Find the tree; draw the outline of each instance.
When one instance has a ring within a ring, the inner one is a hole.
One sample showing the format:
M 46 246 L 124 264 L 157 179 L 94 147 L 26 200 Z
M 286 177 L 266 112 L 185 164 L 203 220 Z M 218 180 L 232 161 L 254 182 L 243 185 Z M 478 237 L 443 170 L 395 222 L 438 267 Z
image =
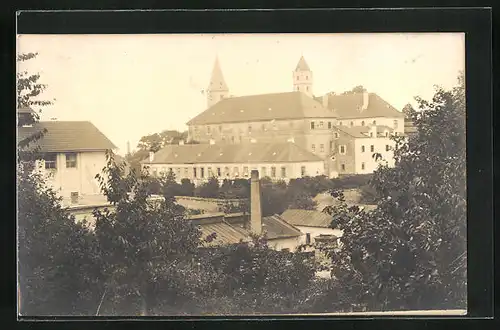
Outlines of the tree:
M 40 157 L 39 149 L 31 144 L 43 137 L 44 131 L 40 131 L 18 142 L 17 190 L 18 204 L 18 264 L 20 300 L 20 314 L 25 315 L 77 315 L 88 314 L 89 310 L 95 307 L 97 297 L 93 289 L 97 278 L 94 264 L 96 253 L 94 239 L 85 223 L 76 223 L 74 217 L 61 207 L 60 200 L 54 191 L 45 185 L 45 180 L 37 170 L 35 161 Z M 40 75 L 23 71 L 17 74 L 17 100 L 19 109 L 33 109 L 33 112 L 25 112 L 19 117 L 18 126 L 34 124 L 39 120 L 39 114 L 45 106 L 52 104 L 52 101 L 42 99 L 41 95 L 47 86 L 39 82 Z M 37 53 L 18 54 L 17 61 L 21 62 L 35 58 Z
M 283 181 L 279 181 L 275 183 L 266 177 L 261 180 L 261 196 L 262 216 L 270 216 L 276 214 L 280 214 L 284 212 L 288 207 L 287 190 L 287 184 Z
M 411 104 L 408 103 L 403 107 L 402 112 L 405 116 L 405 119 L 409 120 L 411 117 L 413 112 L 415 111 L 411 105 Z
M 361 85 L 357 85 L 359 86 L 355 86 L 351 91 L 347 91 L 342 94 L 344 95 L 348 95 L 352 94 L 361 93 L 365 92 L 367 90 Z
M 407 138 L 395 137 L 396 143 L 395 155 L 396 165 L 393 169 L 383 165 L 375 172 L 371 182 L 380 196 L 377 209 L 366 214 L 355 207 L 349 208 L 343 203 L 329 211 L 334 215 L 332 225 L 343 230 L 341 251 L 333 254 L 334 268 L 333 273 L 343 287 L 350 288 L 349 297 L 351 301 L 362 301 L 370 310 L 423 309 L 445 309 L 464 308 L 466 303 L 466 232 L 465 93 L 463 75 L 457 87 L 450 91 L 438 88 L 431 102 L 417 98 L 420 108 L 411 115 L 419 134 Z
M 190 222 L 185 220 L 185 209 L 176 204 L 174 199 L 167 189 L 162 189 L 165 198 L 152 202 L 148 191 L 149 177 L 145 174 L 123 176 L 123 167 L 114 163 L 112 155 L 108 153 L 108 162 L 101 175 L 97 176 L 103 192 L 114 207 L 114 212 L 94 210 L 96 223 L 95 232 L 101 253 L 104 282 L 103 290 L 106 294 L 108 303 L 107 313 L 131 313 L 139 309 L 142 315 L 146 315 L 159 306 L 174 306 L 190 299 L 191 287 L 188 274 L 193 271 L 193 258 L 202 240 L 200 231 Z M 125 306 L 136 307 L 131 310 L 124 310 Z M 170 182 L 171 177 L 167 177 L 165 181 Z
M 43 179 L 37 174 L 23 174 L 18 175 L 17 181 L 18 193 L 18 235 L 19 285 L 21 293 L 21 314 L 30 316 L 43 315 L 88 315 L 94 311 L 98 303 L 98 296 L 94 290 L 99 276 L 95 266 L 96 250 L 95 240 L 85 223 L 77 223 L 60 204 L 60 200 L 52 189 L 47 188 Z
M 266 238 L 262 236 L 253 236 L 251 243 L 242 243 L 206 250 L 200 264 L 206 279 L 203 283 L 203 287 L 197 300 L 202 310 L 206 313 L 214 314 L 269 313 L 296 312 L 306 310 L 307 300 L 311 299 L 310 289 L 314 282 L 314 267 L 313 260 L 305 254 L 276 251 L 268 247 Z
M 185 178 L 183 179 L 181 179 L 181 184 L 179 188 L 179 196 L 194 196 L 195 184 L 190 181 L 189 179 Z
M 208 181 L 202 184 L 195 188 L 195 196 L 199 197 L 208 198 L 218 198 L 219 194 L 219 183 L 217 178 L 213 177 L 211 177 Z

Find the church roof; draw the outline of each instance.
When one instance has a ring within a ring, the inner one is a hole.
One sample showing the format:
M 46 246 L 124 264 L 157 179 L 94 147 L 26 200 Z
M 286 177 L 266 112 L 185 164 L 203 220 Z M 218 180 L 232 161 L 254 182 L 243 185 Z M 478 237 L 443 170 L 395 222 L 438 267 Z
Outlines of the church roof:
M 338 115 L 339 119 L 363 118 L 382 117 L 404 117 L 405 115 L 400 111 L 399 111 L 375 93 L 368 93 L 368 108 L 362 111 L 363 99 L 363 93 L 359 92 L 360 93 L 354 93 L 342 95 L 328 95 L 328 102 L 327 107 L 333 110 Z M 317 100 L 321 102 L 322 98 L 318 96 Z
M 303 56 L 302 55 L 296 67 L 295 71 L 310 71 L 310 69 L 308 65 Z
M 224 79 L 221 68 L 217 57 L 214 64 L 214 65 L 210 82 L 208 88 L 209 91 L 215 91 L 213 90 L 224 91 L 228 91 L 228 87 Z
M 291 142 L 282 142 L 278 143 L 252 143 L 230 144 L 203 144 L 181 145 L 169 145 L 155 153 L 152 164 L 183 164 L 206 163 L 210 164 L 217 163 L 229 164 L 232 163 L 268 163 L 305 162 L 313 162 L 322 161 L 319 157 Z M 145 159 L 140 163 L 149 164 L 149 159 Z
M 246 96 L 227 98 L 220 101 L 189 121 L 186 125 L 201 125 L 237 122 L 266 121 L 289 119 L 320 118 L 336 118 L 337 116 L 330 110 L 322 106 L 322 104 L 301 92 L 288 92 L 284 93 L 278 93 Z

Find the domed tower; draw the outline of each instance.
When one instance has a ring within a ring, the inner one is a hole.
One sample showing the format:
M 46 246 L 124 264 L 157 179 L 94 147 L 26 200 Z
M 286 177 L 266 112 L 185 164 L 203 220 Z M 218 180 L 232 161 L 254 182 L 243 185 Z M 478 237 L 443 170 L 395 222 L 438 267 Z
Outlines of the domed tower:
M 224 79 L 219 63 L 218 58 L 216 58 L 213 69 L 211 79 L 209 85 L 207 89 L 207 108 L 212 106 L 224 98 L 227 98 L 229 95 L 229 90 L 227 85 Z
M 312 97 L 313 95 L 313 74 L 305 60 L 302 55 L 299 61 L 293 74 L 293 81 L 294 91 L 299 91 L 304 93 Z

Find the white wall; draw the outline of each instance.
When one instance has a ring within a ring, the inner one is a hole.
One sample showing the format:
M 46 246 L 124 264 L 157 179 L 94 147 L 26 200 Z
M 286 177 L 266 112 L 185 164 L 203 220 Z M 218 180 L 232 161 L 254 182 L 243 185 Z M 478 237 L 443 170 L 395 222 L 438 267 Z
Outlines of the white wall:
M 105 151 L 98 151 L 94 152 L 87 152 L 77 153 L 77 164 L 76 168 L 66 168 L 66 157 L 64 153 L 57 154 L 57 160 L 56 169 L 45 170 L 44 161 L 37 161 L 40 167 L 42 172 L 47 178 L 47 184 L 56 190 L 62 197 L 70 197 L 71 192 L 77 192 L 81 195 L 95 195 L 101 193 L 98 182 L 95 178 L 96 174 L 101 173 L 102 168 L 106 166 L 106 160 Z
M 389 138 L 383 137 L 379 137 L 377 138 L 361 138 L 355 139 L 354 147 L 355 149 L 355 173 L 360 174 L 373 173 L 377 168 L 379 164 L 387 164 L 393 167 L 395 163 L 394 158 L 394 152 L 395 142 Z M 376 160 L 372 157 L 374 153 L 380 153 L 382 156 L 382 160 Z M 362 152 L 362 146 L 365 146 L 365 152 Z M 374 147 L 374 152 L 371 151 L 372 144 Z M 386 151 L 387 144 L 389 147 L 389 151 Z M 366 166 L 362 169 L 363 162 Z
M 300 244 L 300 235 L 299 237 L 295 237 L 283 238 L 273 239 L 268 241 L 268 246 L 273 249 L 279 251 L 283 249 L 289 249 L 291 253 L 296 251 L 295 250 Z
M 284 179 L 286 181 L 290 179 L 302 177 L 301 172 L 301 167 L 304 166 L 306 171 L 305 175 L 309 176 L 324 175 L 324 161 L 317 161 L 315 162 L 287 163 L 261 163 L 255 164 L 243 163 L 221 164 L 222 163 L 211 164 L 143 164 L 143 167 L 150 167 L 150 173 L 154 173 L 155 168 L 158 174 L 163 171 L 167 172 L 171 168 L 176 176 L 176 180 L 179 182 L 184 178 L 188 178 L 196 184 L 207 181 L 209 177 L 208 168 L 211 168 L 213 175 L 217 175 L 217 168 L 221 168 L 221 180 L 225 178 L 232 179 L 236 178 L 234 168 L 238 167 L 238 178 L 249 178 L 251 170 L 257 169 L 261 177 L 267 176 L 271 178 L 271 168 L 276 167 L 276 175 L 275 179 Z M 286 168 L 286 177 L 282 178 L 281 171 L 282 166 Z M 197 168 L 197 178 L 193 178 L 193 167 Z M 201 178 L 201 167 L 205 168 L 204 178 Z M 226 166 L 229 168 L 229 176 L 226 176 L 225 171 Z M 246 177 L 244 171 L 245 166 L 248 170 Z M 263 173 L 262 168 L 266 167 L 266 173 Z

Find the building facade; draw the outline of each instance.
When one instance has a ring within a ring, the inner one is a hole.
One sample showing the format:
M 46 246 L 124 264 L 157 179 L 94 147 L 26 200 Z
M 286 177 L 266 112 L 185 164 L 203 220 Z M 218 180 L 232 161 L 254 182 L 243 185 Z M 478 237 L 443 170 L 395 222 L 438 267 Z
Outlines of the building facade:
M 220 180 L 228 179 L 249 178 L 252 170 L 259 170 L 261 177 L 268 177 L 274 180 L 282 180 L 286 181 L 305 176 L 315 176 L 324 173 L 324 161 L 319 157 L 307 151 L 290 141 L 281 143 L 244 143 L 236 145 L 226 144 L 215 144 L 168 145 L 156 153 L 150 155 L 150 158 L 141 162 L 142 167 L 146 169 L 154 176 L 172 172 L 178 182 L 185 178 L 197 184 L 205 182 L 210 178 L 214 177 Z
M 34 142 L 29 148 L 39 147 L 39 157 L 36 163 L 36 168 L 46 179 L 47 184 L 52 188 L 66 201 L 70 201 L 74 204 L 80 199 L 90 196 L 101 196 L 100 186 L 95 176 L 101 173 L 107 162 L 106 157 L 106 152 L 116 149 L 115 145 L 90 122 L 70 121 L 50 121 L 36 123 L 31 126 L 18 127 L 18 140 L 21 141 L 38 132 L 45 131 L 41 139 Z
M 390 127 L 370 125 L 368 126 L 349 127 L 343 126 L 338 126 L 333 129 L 334 142 L 333 147 L 334 151 L 331 158 L 333 164 L 332 168 L 337 169 L 337 175 L 352 174 L 364 174 L 371 173 L 381 164 L 386 164 L 389 166 L 394 166 L 394 153 L 395 141 L 390 137 L 398 133 L 393 131 Z
M 188 122 L 188 139 L 204 144 L 214 143 L 221 144 L 275 143 L 292 140 L 300 147 L 323 159 L 323 175 L 335 176 L 339 173 L 368 173 L 376 168 L 362 153 L 358 155 L 359 164 L 355 165 L 354 155 L 348 160 L 343 153 L 339 155 L 339 140 L 335 137 L 337 127 L 346 127 L 355 130 L 364 130 L 367 126 L 389 127 L 393 135 L 405 135 L 404 113 L 397 110 L 375 93 L 359 89 L 341 94 L 330 93 L 316 97 L 313 93 L 313 73 L 302 55 L 292 75 L 293 92 L 231 97 L 217 58 L 209 85 L 207 102 L 208 108 Z M 362 147 L 354 140 L 345 143 L 354 151 Z M 372 143 L 379 149 L 382 142 L 378 139 Z M 344 159 L 344 163 L 338 161 L 339 158 Z M 240 168 L 233 173 L 241 173 Z M 387 151 L 380 150 L 384 155 Z

